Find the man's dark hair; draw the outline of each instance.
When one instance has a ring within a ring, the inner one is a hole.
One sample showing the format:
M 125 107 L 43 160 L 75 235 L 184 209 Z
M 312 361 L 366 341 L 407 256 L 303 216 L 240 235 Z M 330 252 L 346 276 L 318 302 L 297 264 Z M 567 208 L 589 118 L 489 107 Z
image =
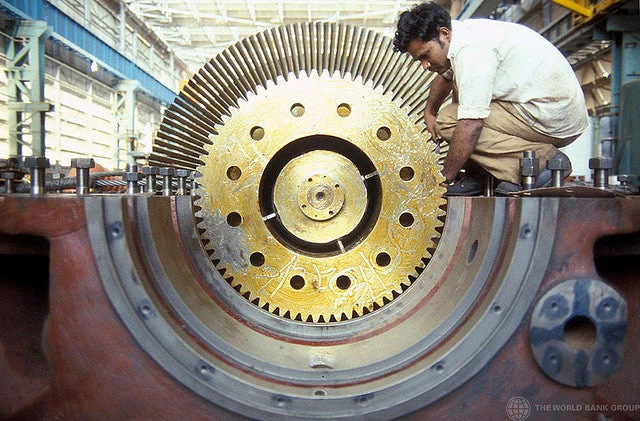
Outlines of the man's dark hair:
M 414 6 L 413 8 L 402 13 L 399 18 L 393 43 L 395 51 L 407 52 L 409 44 L 413 39 L 420 39 L 425 42 L 439 39 L 439 31 L 442 26 L 451 29 L 451 16 L 445 9 L 434 3 L 430 2 Z

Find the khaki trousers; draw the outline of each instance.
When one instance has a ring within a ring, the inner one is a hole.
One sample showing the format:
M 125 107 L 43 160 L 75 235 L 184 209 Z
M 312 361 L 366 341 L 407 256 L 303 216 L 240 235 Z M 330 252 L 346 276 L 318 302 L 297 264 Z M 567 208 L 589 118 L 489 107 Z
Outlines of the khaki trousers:
M 530 127 L 513 104 L 503 101 L 492 101 L 490 105 L 490 115 L 484 119 L 483 127 L 476 146 L 470 158 L 479 165 L 499 180 L 519 184 L 521 179 L 519 159 L 523 157 L 523 151 L 534 151 L 536 157 L 540 158 L 540 169 L 544 168 L 547 160 L 552 158 L 559 152 L 557 147 L 565 146 L 575 140 L 578 136 L 567 139 L 554 138 L 540 133 Z M 436 126 L 446 143 L 451 140 L 457 120 L 458 104 L 452 103 L 444 108 L 437 114 Z

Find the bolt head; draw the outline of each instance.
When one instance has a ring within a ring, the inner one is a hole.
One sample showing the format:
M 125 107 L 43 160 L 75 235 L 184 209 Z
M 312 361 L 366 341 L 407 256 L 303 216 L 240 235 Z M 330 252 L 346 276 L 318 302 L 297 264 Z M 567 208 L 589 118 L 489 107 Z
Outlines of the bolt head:
M 188 177 L 190 174 L 190 170 L 184 169 L 176 169 L 175 171 L 175 175 L 178 177 Z
M 26 168 L 43 169 L 48 168 L 49 166 L 49 159 L 45 157 L 41 156 L 27 156 L 26 158 L 25 156 L 24 164 Z
M 8 169 L 9 168 L 19 168 L 19 162 L 18 158 L 14 157 L 4 159 L 0 159 L 0 168 Z
M 71 167 L 76 168 L 80 168 L 85 169 L 94 168 L 95 166 L 95 162 L 93 158 L 72 158 L 71 161 Z
M 163 176 L 170 176 L 174 175 L 174 168 L 170 167 L 163 167 L 159 168 L 159 174 Z
M 568 160 L 561 157 L 559 158 L 554 158 L 550 160 L 547 161 L 547 168 L 550 170 L 561 170 L 565 171 L 570 169 L 571 165 L 569 161 Z
M 633 180 L 632 179 L 633 177 L 629 175 L 623 174 L 617 176 L 617 178 L 620 183 L 628 183 Z
M 137 172 L 127 172 L 125 176 L 125 181 L 132 182 L 136 182 L 140 180 L 141 178 L 141 174 Z
M 159 173 L 159 168 L 157 167 L 143 167 L 142 170 L 142 174 L 147 175 L 155 175 Z
M 597 157 L 589 159 L 589 168 L 592 169 L 601 169 L 605 170 L 612 169 L 613 167 L 613 159 L 610 157 Z

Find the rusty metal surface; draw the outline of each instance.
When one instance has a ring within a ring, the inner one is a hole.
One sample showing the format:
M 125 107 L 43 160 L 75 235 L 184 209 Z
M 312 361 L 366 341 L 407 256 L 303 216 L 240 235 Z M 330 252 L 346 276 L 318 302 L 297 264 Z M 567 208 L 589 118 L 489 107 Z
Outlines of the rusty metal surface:
M 620 253 L 593 258 L 596 240 L 605 236 L 634 234 L 640 231 L 640 202 L 636 199 L 560 199 L 549 262 L 544 267 L 542 283 L 528 306 L 527 314 L 507 342 L 475 375 L 440 399 L 405 418 L 410 419 L 506 419 L 505 407 L 512 397 L 525 397 L 532 406 L 530 419 L 595 419 L 600 413 L 615 419 L 635 419 L 640 417 L 640 410 L 627 410 L 640 403 L 640 378 L 638 374 L 640 318 L 639 266 L 636 258 Z M 162 368 L 141 348 L 115 311 L 106 294 L 95 262 L 106 257 L 91 251 L 88 225 L 96 223 L 94 215 L 85 215 L 82 200 L 74 199 L 22 197 L 3 198 L 0 204 L 0 232 L 7 234 L 28 234 L 46 237 L 50 244 L 49 329 L 46 335 L 48 364 L 51 375 L 49 385 L 44 380 L 49 376 L 41 376 L 39 392 L 32 395 L 42 404 L 27 403 L 8 392 L 18 390 L 15 385 L 4 382 L 0 387 L 7 413 L 44 412 L 49 419 L 228 419 L 241 418 L 197 396 Z M 587 389 L 574 388 L 558 384 L 544 375 L 533 359 L 528 336 L 530 314 L 537 300 L 558 283 L 575 278 L 603 279 L 624 297 L 629 306 L 629 320 L 622 369 L 607 382 Z M 31 343 L 38 342 L 36 325 L 28 329 Z M 466 226 L 480 221 L 470 213 L 464 222 Z M 462 257 L 469 253 L 469 244 L 461 244 Z M 553 410 L 552 405 L 569 405 L 562 410 Z M 495 199 L 465 199 L 469 203 Z M 61 208 L 69 218 L 65 220 L 59 217 Z M 376 325 L 374 312 L 368 319 Z M 530 199 L 506 199 L 511 202 Z M 33 218 L 36 211 L 43 218 Z M 1 283 L 7 291 L 6 280 Z

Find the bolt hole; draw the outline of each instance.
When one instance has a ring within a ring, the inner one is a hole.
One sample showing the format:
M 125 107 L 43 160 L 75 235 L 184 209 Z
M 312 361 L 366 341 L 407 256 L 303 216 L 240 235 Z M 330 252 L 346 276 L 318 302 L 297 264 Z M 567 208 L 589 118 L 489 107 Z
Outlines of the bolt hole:
M 250 135 L 252 139 L 257 141 L 262 139 L 264 137 L 265 133 L 264 129 L 263 128 L 259 126 L 254 126 L 250 131 Z
M 302 289 L 305 285 L 305 281 L 303 277 L 299 275 L 294 275 L 290 280 L 290 284 L 293 289 L 298 290 Z
M 475 240 L 470 248 L 469 253 L 467 259 L 467 263 L 470 264 L 475 260 L 477 254 L 478 248 L 478 240 Z
M 501 314 L 501 306 L 497 305 L 495 306 L 494 306 L 493 310 L 494 312 L 499 314 L 500 312 Z
M 554 311 L 558 306 L 558 304 L 556 302 L 552 302 L 551 305 L 551 307 Z
M 326 396 L 327 394 L 328 393 L 324 390 L 316 390 L 314 393 L 315 396 Z
M 344 117 L 348 117 L 351 113 L 351 106 L 345 103 L 341 103 L 337 108 L 337 112 L 339 116 Z
M 323 192 L 317 192 L 315 196 L 316 200 L 321 201 L 325 199 L 325 193 Z
M 296 117 L 301 117 L 305 112 L 305 108 L 302 104 L 298 103 L 294 103 L 296 104 L 293 104 L 290 110 L 291 114 Z
M 230 167 L 229 167 L 226 174 L 227 174 L 228 179 L 235 181 L 239 179 L 241 176 L 242 172 L 240 168 L 236 166 L 232 166 Z
M 351 285 L 351 280 L 348 276 L 344 275 L 342 275 L 338 277 L 336 281 L 336 285 L 339 289 L 343 290 L 347 290 Z
M 391 262 L 391 258 L 389 254 L 385 252 L 380 252 L 376 257 L 376 262 L 379 266 L 384 267 L 388 266 Z
M 444 368 L 442 364 L 437 364 L 436 366 L 436 370 L 438 373 L 442 373 L 444 370 Z
M 250 258 L 250 262 L 253 266 L 258 267 L 262 266 L 265 262 L 265 258 L 263 254 L 259 252 L 255 252 L 251 254 Z
M 595 325 L 591 319 L 584 316 L 574 316 L 566 322 L 563 330 L 565 342 L 574 349 L 578 350 L 590 348 L 596 341 L 597 330 Z
M 399 173 L 400 177 L 403 181 L 409 181 L 413 179 L 415 174 L 413 168 L 407 166 L 402 168 L 401 169 Z
M 376 134 L 379 140 L 384 141 L 386 141 L 390 139 L 391 135 L 391 131 L 388 127 L 384 126 L 378 129 Z
M 405 212 L 400 215 L 399 220 L 400 224 L 404 227 L 409 227 L 413 225 L 414 221 L 415 221 L 413 216 L 411 213 Z
M 526 224 L 522 227 L 521 232 L 521 238 L 526 239 L 524 238 L 529 238 L 534 233 L 529 225 L 530 224 Z
M 232 212 L 227 215 L 227 224 L 233 227 L 236 227 L 240 225 L 242 221 L 242 218 L 240 214 L 236 212 Z

